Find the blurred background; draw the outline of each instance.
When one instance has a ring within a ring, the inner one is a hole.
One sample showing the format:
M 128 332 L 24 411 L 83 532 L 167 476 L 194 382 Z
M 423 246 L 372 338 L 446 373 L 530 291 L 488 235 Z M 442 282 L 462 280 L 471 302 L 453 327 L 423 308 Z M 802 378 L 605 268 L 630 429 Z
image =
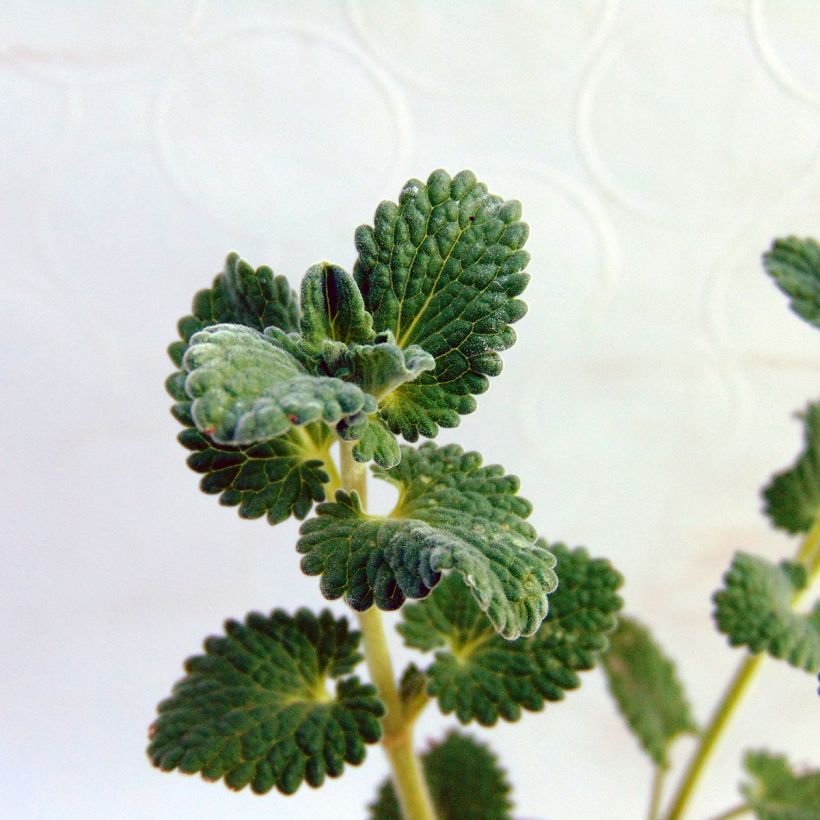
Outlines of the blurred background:
M 294 548 L 297 525 L 245 521 L 200 492 L 179 445 L 162 381 L 172 368 L 164 352 L 195 291 L 209 284 L 231 249 L 296 281 L 322 257 L 352 268 L 354 229 L 410 177 L 471 167 L 496 193 L 521 199 L 531 229 L 530 312 L 516 327 L 520 338 L 475 414 L 442 435 L 519 474 L 540 532 L 610 558 L 626 576 L 626 607 L 646 620 L 679 663 L 699 719 L 705 719 L 740 657 L 712 627 L 710 597 L 737 548 L 780 559 L 794 550 L 760 515 L 759 487 L 799 451 L 801 431 L 791 414 L 816 395 L 820 351 L 815 333 L 790 313 L 785 299 L 762 272 L 758 257 L 776 234 L 820 235 L 820 5 L 796 0 L 562 0 L 558 2 L 369 2 L 0 0 L 0 343 L 2 540 L 0 678 L 0 815 L 10 818 L 358 818 L 388 769 L 380 751 L 317 791 L 262 798 L 151 769 L 144 754 L 147 727 L 189 654 L 230 615 L 322 602 L 316 579 L 301 576 Z M 563 703 L 490 731 L 473 730 L 496 749 L 513 782 L 518 818 L 642 818 L 648 805 L 650 768 L 616 713 L 597 670 Z M 740 753 L 764 745 L 817 764 L 819 717 L 816 680 L 785 665 L 770 663 L 756 683 L 692 808 L 692 818 L 706 818 L 737 803 Z M 419 725 L 419 743 L 438 738 L 453 721 L 430 708 Z M 681 762 L 693 745 L 684 739 L 673 750 Z

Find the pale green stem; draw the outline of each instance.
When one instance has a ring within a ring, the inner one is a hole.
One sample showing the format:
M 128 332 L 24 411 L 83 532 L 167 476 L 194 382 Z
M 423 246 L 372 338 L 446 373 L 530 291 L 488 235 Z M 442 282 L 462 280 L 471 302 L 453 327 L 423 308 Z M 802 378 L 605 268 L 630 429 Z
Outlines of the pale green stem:
M 382 720 L 383 731 L 382 744 L 391 765 L 394 785 L 405 820 L 435 820 L 436 816 L 420 763 L 413 749 L 413 723 L 418 710 L 413 715 L 405 714 L 397 688 L 382 621 L 379 610 L 375 606 L 357 616 L 363 637 L 365 656 L 371 678 L 386 708 L 386 714 Z M 367 497 L 367 475 L 365 467 L 352 457 L 352 444 L 342 441 L 340 445 L 341 487 L 349 492 L 356 491 L 365 510 Z
M 657 820 L 659 813 L 663 791 L 663 787 L 666 774 L 666 769 L 661 766 L 656 766 L 653 778 L 648 815 L 648 820 Z
M 729 820 L 743 815 L 751 811 L 751 808 L 746 804 L 741 804 L 714 817 L 713 820 Z
M 667 820 L 680 820 L 685 809 L 719 738 L 757 671 L 766 657 L 765 652 L 755 655 L 748 655 L 742 662 L 701 737 L 700 742 L 685 772 L 684 777 L 676 792 Z M 794 594 L 791 600 L 792 609 L 797 607 L 810 590 L 813 582 L 820 571 L 820 515 L 813 528 L 808 532 L 800 546 L 795 560 L 805 565 L 810 576 L 805 587 Z

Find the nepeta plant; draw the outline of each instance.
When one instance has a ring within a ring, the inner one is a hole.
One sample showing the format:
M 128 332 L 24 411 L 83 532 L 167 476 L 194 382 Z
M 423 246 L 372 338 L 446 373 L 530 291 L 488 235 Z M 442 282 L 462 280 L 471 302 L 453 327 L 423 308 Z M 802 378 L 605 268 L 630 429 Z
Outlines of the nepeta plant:
M 413 723 L 431 700 L 463 724 L 518 720 L 580 685 L 579 674 L 602 660 L 613 694 L 659 774 L 667 768 L 667 750 L 674 737 L 696 729 L 673 665 L 638 621 L 618 617 L 620 576 L 606 560 L 541 539 L 527 521 L 532 506 L 518 494 L 519 480 L 458 446 L 400 445 L 457 425 L 501 368 L 500 354 L 516 341 L 511 325 L 523 316 L 527 233 L 519 203 L 494 196 L 467 170 L 452 177 L 440 170 L 404 186 L 398 204 L 382 202 L 373 223 L 356 231 L 358 258 L 352 275 L 324 261 L 306 271 L 299 296 L 266 266 L 255 269 L 233 253 L 209 289 L 200 291 L 169 352 L 178 370 L 167 380 L 191 468 L 202 474 L 201 488 L 247 518 L 306 519 L 296 546 L 304 573 L 317 576 L 325 598 L 345 600 L 357 615 L 360 632 L 327 610 L 259 613 L 226 623 L 224 636 L 207 638 L 202 655 L 192 657 L 150 729 L 149 757 L 156 766 L 223 780 L 229 788 L 291 794 L 305 781 L 314 788 L 364 760 L 367 745 L 381 742 L 394 774 L 369 807 L 373 819 L 509 818 L 509 785 L 492 752 L 466 735 L 453 731 L 418 759 L 413 747 Z M 744 553 L 737 556 L 717 601 L 717 621 L 732 643 L 784 658 L 812 672 L 820 666 L 820 608 L 807 617 L 792 609 L 820 565 L 820 409 L 810 409 L 808 449 L 793 471 L 776 478 L 767 494 L 775 524 L 810 534 L 793 562 L 776 567 Z M 820 774 L 794 775 L 782 759 L 759 752 L 746 760 L 754 783 L 743 788 L 749 805 L 762 817 L 796 817 L 819 796 Z M 812 243 L 776 243 L 769 265 L 795 299 L 795 309 L 817 325 L 820 314 L 820 250 Z M 760 654 L 750 657 L 703 742 L 668 816 L 678 818 L 705 759 Z M 429 654 L 424 669 L 412 663 L 396 678 L 378 611 L 402 608 L 399 630 L 407 646 Z M 375 478 L 396 486 L 399 500 L 387 516 L 367 511 L 367 462 Z M 658 815 L 661 775 L 657 775 L 650 813 Z M 355 673 L 364 660 L 372 683 L 363 683 Z

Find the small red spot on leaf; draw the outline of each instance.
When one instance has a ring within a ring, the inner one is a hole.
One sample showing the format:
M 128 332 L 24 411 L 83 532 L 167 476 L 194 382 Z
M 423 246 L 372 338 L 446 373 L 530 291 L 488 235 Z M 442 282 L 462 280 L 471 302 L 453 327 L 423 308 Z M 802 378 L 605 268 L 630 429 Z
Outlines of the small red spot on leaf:
M 295 425 L 298 421 L 298 417 L 296 415 L 292 414 L 288 417 L 290 421 L 290 423 Z

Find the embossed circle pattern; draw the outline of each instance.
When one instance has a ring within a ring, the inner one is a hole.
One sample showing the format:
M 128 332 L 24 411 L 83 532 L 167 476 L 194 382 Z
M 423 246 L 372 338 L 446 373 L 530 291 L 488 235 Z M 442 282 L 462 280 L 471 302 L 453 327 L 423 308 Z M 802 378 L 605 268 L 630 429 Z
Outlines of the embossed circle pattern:
M 296 29 L 276 27 L 240 32 L 210 43 L 178 65 L 160 100 L 158 125 L 162 157 L 172 179 L 187 198 L 228 224 L 275 234 L 282 250 L 312 254 L 310 262 L 340 245 L 343 230 L 344 246 L 352 249 L 351 201 L 376 202 L 384 195 L 385 179 L 405 152 L 406 127 L 401 103 L 394 98 L 388 81 L 367 58 L 345 42 Z
M 534 77 L 544 78 L 584 59 L 606 28 L 609 0 L 557 1 L 525 0 L 503 10 L 493 3 L 464 0 L 443 4 L 434 0 L 426 0 L 405 6 L 399 15 L 392 3 L 366 3 L 361 0 L 349 0 L 351 17 L 365 44 L 405 78 L 427 88 L 470 96 L 486 96 L 531 83 Z

